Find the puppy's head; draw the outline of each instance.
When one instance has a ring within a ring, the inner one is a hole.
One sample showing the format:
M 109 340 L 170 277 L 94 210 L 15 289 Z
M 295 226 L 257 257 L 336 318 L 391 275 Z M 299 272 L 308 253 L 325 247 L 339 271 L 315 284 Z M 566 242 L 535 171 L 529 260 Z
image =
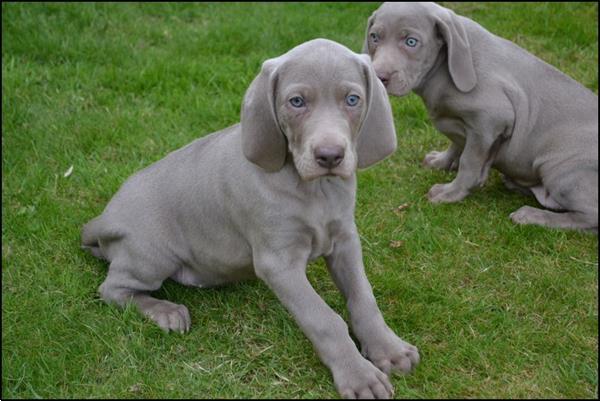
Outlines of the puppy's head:
M 345 178 L 352 176 L 357 167 L 366 167 L 384 158 L 395 150 L 396 140 L 391 111 L 385 90 L 375 75 L 369 59 L 329 40 L 317 39 L 300 45 L 281 56 L 264 62 L 261 71 L 248 89 L 242 107 L 242 143 L 245 156 L 252 162 L 269 171 L 277 171 L 282 167 L 287 157 L 291 158 L 302 180 L 309 180 L 328 175 L 339 176 Z
M 384 3 L 368 20 L 363 51 L 371 56 L 376 73 L 385 86 L 388 93 L 397 96 L 402 96 L 421 86 L 442 52 L 446 52 L 448 68 L 454 84 L 460 91 L 465 92 L 472 90 L 476 83 L 476 77 L 472 59 L 468 37 L 460 19 L 453 11 L 432 3 Z

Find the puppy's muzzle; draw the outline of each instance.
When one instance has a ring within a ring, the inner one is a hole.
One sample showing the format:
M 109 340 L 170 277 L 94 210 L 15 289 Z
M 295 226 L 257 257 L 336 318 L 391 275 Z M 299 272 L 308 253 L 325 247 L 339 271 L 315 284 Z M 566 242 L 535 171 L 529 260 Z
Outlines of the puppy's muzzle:
M 388 86 L 390 79 L 390 73 L 377 73 L 377 76 L 379 79 L 383 84 L 386 88 Z
M 345 154 L 344 148 L 341 146 L 320 146 L 315 148 L 314 152 L 314 156 L 316 161 L 319 166 L 327 169 L 331 169 L 336 167 L 343 161 Z

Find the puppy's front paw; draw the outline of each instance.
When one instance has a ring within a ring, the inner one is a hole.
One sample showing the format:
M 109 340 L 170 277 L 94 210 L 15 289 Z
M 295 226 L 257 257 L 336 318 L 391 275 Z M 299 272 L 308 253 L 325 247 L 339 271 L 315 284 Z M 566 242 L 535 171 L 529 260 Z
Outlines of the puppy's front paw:
M 420 357 L 418 349 L 414 346 L 404 341 L 388 329 L 381 335 L 372 337 L 368 343 L 363 344 L 362 354 L 376 366 L 385 373 L 389 375 L 393 372 L 405 374 L 413 370 L 420 361 Z
M 189 331 L 191 321 L 188 309 L 185 305 L 176 304 L 165 300 L 160 300 L 144 310 L 144 314 L 157 323 L 158 326 L 165 331 L 177 331 L 181 333 Z
M 332 369 L 335 386 L 340 395 L 346 399 L 390 399 L 393 395 L 393 388 L 387 376 L 369 361 L 359 356 L 353 362 L 347 361 Z
M 448 153 L 448 151 L 441 152 L 437 151 L 432 151 L 426 155 L 422 163 L 423 166 L 428 168 L 444 170 L 449 170 L 456 169 L 458 165 L 457 160 L 453 160 Z
M 430 201 L 434 203 L 446 203 L 457 202 L 463 199 L 468 195 L 468 191 L 461 188 L 457 188 L 452 182 L 447 184 L 435 184 L 428 192 L 427 196 Z

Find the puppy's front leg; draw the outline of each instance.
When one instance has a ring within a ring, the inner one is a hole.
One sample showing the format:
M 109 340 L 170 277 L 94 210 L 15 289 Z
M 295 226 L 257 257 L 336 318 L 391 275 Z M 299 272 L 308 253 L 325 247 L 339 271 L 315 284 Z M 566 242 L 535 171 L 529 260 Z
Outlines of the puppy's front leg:
M 493 162 L 501 141 L 501 136 L 495 139 L 482 136 L 472 132 L 467 134 L 465 146 L 459 160 L 457 177 L 451 182 L 446 184 L 435 184 L 430 190 L 427 195 L 429 200 L 435 203 L 448 202 L 456 202 L 462 200 L 469 194 L 471 190 L 484 184 L 489 174 L 489 170 Z
M 359 237 L 354 224 L 335 243 L 333 252 L 326 259 L 328 268 L 336 284 L 346 299 L 351 318 L 352 328 L 361 344 L 362 354 L 370 360 L 385 373 L 389 374 L 393 371 L 408 373 L 419 363 L 420 358 L 417 348 L 399 338 L 386 324 L 376 303 L 371 286 L 365 274 Z
M 308 256 L 301 258 L 277 255 L 269 252 L 262 252 L 255 255 L 254 261 L 256 273 L 273 291 L 286 308 L 291 313 L 302 330 L 312 343 L 322 361 L 332 372 L 336 389 L 345 398 L 389 398 L 393 393 L 393 389 L 386 375 L 361 355 L 349 335 L 347 326 L 343 319 L 330 308 L 316 292 L 308 281 L 305 273 Z

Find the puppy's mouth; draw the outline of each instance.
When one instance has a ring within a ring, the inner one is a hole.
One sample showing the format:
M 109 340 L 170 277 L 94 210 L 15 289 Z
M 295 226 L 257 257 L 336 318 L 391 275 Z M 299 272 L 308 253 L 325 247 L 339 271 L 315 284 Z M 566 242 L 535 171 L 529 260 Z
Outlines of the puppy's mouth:
M 400 97 L 408 95 L 411 91 L 411 89 L 406 81 L 402 80 L 393 80 L 386 85 L 386 90 L 389 95 Z
M 383 76 L 378 76 L 379 79 L 383 84 L 388 94 L 399 97 L 404 96 L 410 93 L 411 89 L 408 83 L 405 79 L 399 78 L 403 75 L 398 71 L 394 71 L 391 75 Z
M 345 179 L 349 178 L 352 174 L 344 170 L 332 169 L 328 170 L 329 171 L 322 176 L 331 177 L 339 177 L 343 179 Z
M 310 181 L 315 180 L 319 178 L 326 177 L 333 178 L 338 177 L 343 179 L 347 179 L 352 176 L 352 172 L 349 172 L 345 169 L 337 168 L 338 167 L 330 169 L 323 168 L 319 168 L 320 171 L 316 171 L 306 174 L 300 174 L 302 180 L 306 181 Z

